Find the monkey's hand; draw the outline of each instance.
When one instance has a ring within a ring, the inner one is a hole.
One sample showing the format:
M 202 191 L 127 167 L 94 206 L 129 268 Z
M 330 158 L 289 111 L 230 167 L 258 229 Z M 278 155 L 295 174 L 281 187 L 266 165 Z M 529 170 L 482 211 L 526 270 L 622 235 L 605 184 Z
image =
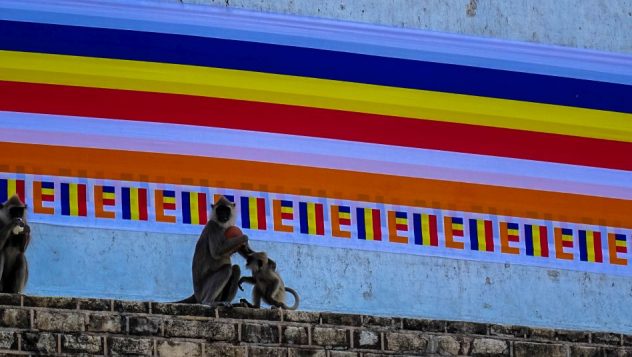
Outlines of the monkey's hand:
M 17 218 L 13 220 L 13 227 L 11 231 L 14 235 L 17 235 L 25 231 L 25 224 L 23 220 L 21 218 Z

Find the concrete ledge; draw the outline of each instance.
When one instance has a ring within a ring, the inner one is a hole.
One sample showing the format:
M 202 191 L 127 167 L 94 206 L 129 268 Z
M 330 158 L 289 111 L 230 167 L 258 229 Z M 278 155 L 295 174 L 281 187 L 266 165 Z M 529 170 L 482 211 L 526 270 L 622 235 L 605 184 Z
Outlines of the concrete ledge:
M 114 355 L 125 354 L 167 356 L 367 356 L 396 356 L 411 355 L 450 356 L 632 356 L 632 336 L 605 332 L 573 331 L 451 321 L 446 321 L 317 312 L 238 308 L 212 308 L 202 305 L 59 297 L 43 297 L 0 294 L 0 355 Z

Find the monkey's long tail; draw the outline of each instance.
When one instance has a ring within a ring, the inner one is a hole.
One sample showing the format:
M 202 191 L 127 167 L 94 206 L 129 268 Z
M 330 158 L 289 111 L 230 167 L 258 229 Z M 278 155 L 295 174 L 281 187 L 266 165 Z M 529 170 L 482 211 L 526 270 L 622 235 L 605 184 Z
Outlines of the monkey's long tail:
M 286 309 L 291 310 L 295 310 L 298 308 L 300 300 L 299 296 L 294 289 L 287 287 L 285 287 L 285 290 L 288 292 L 293 295 L 294 299 L 295 300 L 293 305 L 288 307 L 288 306 L 285 307 Z

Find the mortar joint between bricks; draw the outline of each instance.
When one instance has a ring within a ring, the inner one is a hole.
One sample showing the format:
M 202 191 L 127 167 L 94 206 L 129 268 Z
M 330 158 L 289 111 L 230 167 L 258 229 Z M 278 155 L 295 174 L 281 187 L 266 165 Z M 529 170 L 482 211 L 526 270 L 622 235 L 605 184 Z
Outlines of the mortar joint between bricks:
M 113 312 L 115 311 L 114 306 L 114 300 L 112 299 L 110 299 L 110 311 Z
M 152 311 L 152 303 L 150 300 L 148 303 L 148 313 L 150 314 L 154 313 Z
M 21 294 L 20 297 L 20 307 L 24 307 L 24 295 Z
M 125 316 L 125 331 L 126 335 L 129 335 L 129 316 Z
M 33 309 L 29 309 L 29 323 L 30 329 L 35 329 L 35 325 L 34 318 L 35 313 Z
M 57 353 L 61 354 L 62 345 L 61 338 L 62 340 L 61 334 L 57 334 Z

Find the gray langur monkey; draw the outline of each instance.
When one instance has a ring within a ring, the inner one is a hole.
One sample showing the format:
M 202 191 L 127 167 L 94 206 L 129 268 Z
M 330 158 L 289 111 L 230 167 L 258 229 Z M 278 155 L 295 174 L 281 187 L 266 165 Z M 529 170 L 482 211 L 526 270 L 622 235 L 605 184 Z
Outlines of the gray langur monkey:
M 252 252 L 248 244 L 248 239 L 246 235 L 230 238 L 225 237 L 225 230 L 235 224 L 235 203 L 231 202 L 222 195 L 212 207 L 212 213 L 197 242 L 195 249 L 192 266 L 193 287 L 194 291 L 193 296 L 177 302 L 182 303 L 199 303 L 214 306 L 220 305 L 232 306 L 230 303 L 236 295 L 240 276 L 240 269 L 238 265 L 231 265 L 231 255 L 237 252 L 245 258 Z
M 14 195 L 5 202 L 0 204 L 0 292 L 5 293 L 20 293 L 23 291 L 28 279 L 28 264 L 25 256 L 25 252 L 30 241 L 30 228 L 26 220 L 26 206 L 17 195 Z
M 251 254 L 247 258 L 247 267 L 252 273 L 252 277 L 241 277 L 238 284 L 239 288 L 242 290 L 241 284 L 245 282 L 254 285 L 253 290 L 253 304 L 249 303 L 246 299 L 241 299 L 241 303 L 249 307 L 256 308 L 260 308 L 261 298 L 266 303 L 274 307 L 280 307 L 285 309 L 294 310 L 298 308 L 300 299 L 296 291 L 285 286 L 278 272 L 276 272 L 276 263 L 272 260 L 268 258 L 266 252 L 256 252 Z M 292 306 L 285 305 L 285 293 L 286 291 L 292 294 L 295 300 Z

